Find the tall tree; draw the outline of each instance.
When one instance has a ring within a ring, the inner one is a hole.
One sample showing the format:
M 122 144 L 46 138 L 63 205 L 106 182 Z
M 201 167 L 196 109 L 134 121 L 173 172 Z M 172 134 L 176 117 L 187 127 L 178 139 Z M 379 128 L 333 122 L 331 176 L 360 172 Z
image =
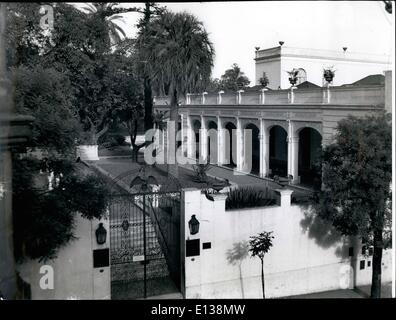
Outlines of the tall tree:
M 205 91 L 212 92 L 217 92 L 224 89 L 220 79 L 218 78 L 213 78 L 215 79 L 210 79 L 208 83 L 205 88 Z
M 152 82 L 150 76 L 145 67 L 145 63 L 147 63 L 144 56 L 140 56 L 138 59 L 138 64 L 140 67 L 140 72 L 143 78 L 144 94 L 144 123 L 146 131 L 153 128 L 153 101 Z M 149 23 L 153 18 L 157 17 L 162 14 L 165 10 L 165 8 L 159 6 L 155 3 L 151 2 L 145 2 L 145 6 L 141 13 L 143 13 L 143 17 L 139 21 L 138 25 L 139 31 L 139 38 L 144 38 Z
M 114 4 L 97 4 L 95 13 L 87 14 L 70 5 L 62 3 L 54 7 L 55 20 L 54 29 L 51 34 L 51 46 L 44 55 L 45 61 L 61 72 L 68 76 L 74 89 L 75 103 L 84 132 L 81 136 L 82 143 L 89 144 L 97 144 L 98 139 L 107 132 L 109 127 L 114 120 L 113 113 L 113 108 L 119 101 L 119 97 L 114 91 L 114 84 L 113 49 L 111 43 L 112 32 L 108 25 L 112 25 L 108 19 L 121 12 L 127 10 L 114 8 Z M 120 31 L 115 27 L 114 32 Z
M 88 43 L 89 39 L 84 39 L 86 28 L 82 28 L 83 20 L 79 14 L 71 9 L 67 18 L 76 18 L 75 22 L 80 23 L 79 28 L 66 28 L 74 24 L 65 23 L 57 26 L 64 29 L 62 33 L 43 34 L 40 26 L 39 4 L 10 4 L 7 11 L 11 21 L 7 26 L 7 31 L 8 75 L 12 76 L 14 93 L 13 98 L 16 111 L 22 114 L 33 114 L 35 119 L 32 125 L 33 146 L 45 151 L 45 157 L 28 156 L 21 158 L 16 155 L 13 158 L 12 180 L 13 184 L 13 215 L 15 255 L 18 259 L 30 258 L 44 259 L 53 258 L 59 249 L 73 239 L 73 223 L 76 212 L 89 219 L 99 218 L 106 212 L 108 191 L 102 180 L 92 175 L 86 175 L 76 168 L 72 150 L 74 146 L 77 130 L 75 102 L 75 89 L 68 66 L 62 63 L 66 61 L 60 54 L 69 54 L 70 62 L 76 63 L 73 57 L 78 60 L 84 48 L 75 46 L 76 42 L 69 41 L 74 33 L 81 35 L 81 43 Z M 57 8 L 68 10 L 64 4 L 58 4 Z M 66 16 L 57 10 L 58 18 Z M 81 61 L 82 68 L 85 61 Z
M 324 188 L 320 193 L 315 209 L 319 216 L 332 222 L 335 228 L 340 231 L 343 235 L 359 237 L 366 242 L 374 247 L 373 259 L 371 295 L 372 298 L 379 298 L 381 293 L 381 265 L 383 249 L 392 245 L 389 238 L 391 227 L 391 192 L 390 187 L 392 176 L 392 127 L 389 115 L 384 114 L 379 116 L 371 116 L 363 118 L 350 117 L 339 122 L 334 142 L 324 148 L 322 168 Z
M 122 22 L 123 18 L 122 14 L 132 12 L 139 12 L 141 9 L 134 7 L 128 8 L 124 8 L 118 7 L 120 3 L 116 3 L 112 2 L 110 3 L 96 2 L 92 2 L 94 3 L 89 3 L 83 8 L 88 11 L 90 15 L 98 17 L 107 28 L 111 43 L 114 45 L 118 43 L 124 38 L 126 37 L 125 31 L 116 23 L 117 20 Z
M 235 63 L 231 66 L 231 68 L 226 70 L 224 74 L 221 77 L 220 83 L 221 83 L 222 88 L 228 90 L 232 90 L 234 91 L 246 88 L 250 83 L 250 81 L 241 70 L 239 66 Z
M 178 167 L 176 161 L 176 131 L 179 118 L 178 111 L 178 105 L 180 96 L 198 89 L 202 85 L 207 82 L 210 77 L 214 54 L 213 46 L 209 39 L 208 33 L 204 29 L 202 22 L 198 21 L 196 17 L 185 12 L 179 13 L 166 12 L 161 15 L 150 22 L 145 32 L 140 39 L 140 48 L 142 55 L 147 62 L 145 65 L 155 88 L 160 92 L 167 94 L 170 98 L 170 119 L 175 124 L 174 131 L 169 133 L 172 137 L 169 147 L 175 159 L 175 163 L 170 165 L 169 169 L 169 173 L 178 177 Z
M 144 116 L 143 101 L 143 86 L 137 70 L 136 57 L 134 47 L 134 41 L 130 40 L 123 41 L 128 42 L 124 47 L 116 50 L 113 55 L 113 61 L 112 65 L 114 74 L 113 75 L 113 93 L 118 96 L 117 102 L 113 107 L 115 117 L 127 130 L 130 136 L 132 148 L 132 157 L 134 161 L 138 161 L 138 152 L 143 145 L 136 143 L 138 131 L 139 128 Z
M 71 85 L 69 79 L 63 74 L 57 71 L 53 68 L 46 68 L 39 64 L 29 67 L 23 65 L 12 69 L 14 92 L 14 99 L 15 111 L 21 114 L 26 114 L 34 116 L 35 120 L 32 124 L 32 141 L 31 145 L 39 148 L 47 153 L 55 152 L 59 154 L 72 154 L 75 146 L 75 141 L 78 137 L 78 131 L 79 127 L 77 114 L 77 110 L 73 109 L 74 98 Z
M 15 67 L 24 64 L 34 63 L 44 48 L 49 45 L 49 39 L 44 33 L 40 26 L 40 9 L 41 5 L 38 3 L 5 3 L 6 8 L 7 22 L 5 36 L 5 44 L 7 67 Z

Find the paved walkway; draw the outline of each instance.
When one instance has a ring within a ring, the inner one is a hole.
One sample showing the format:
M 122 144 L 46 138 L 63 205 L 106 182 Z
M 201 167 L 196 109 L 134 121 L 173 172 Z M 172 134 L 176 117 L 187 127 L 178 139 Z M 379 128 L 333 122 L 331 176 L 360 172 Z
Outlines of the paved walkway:
M 291 299 L 350 299 L 356 299 L 369 298 L 370 294 L 371 286 L 367 285 L 368 286 L 361 286 L 354 289 L 336 290 L 320 292 L 309 294 L 299 295 L 287 297 L 284 298 Z M 382 283 L 381 292 L 381 298 L 392 298 L 392 282 Z
M 276 189 L 283 188 L 279 184 L 270 179 L 261 178 L 257 176 L 248 174 L 235 174 L 232 169 L 222 166 L 213 165 L 207 170 L 207 175 L 212 178 L 219 179 L 228 180 L 231 184 L 235 184 L 241 186 L 253 186 L 268 187 L 271 189 Z M 139 167 L 141 165 L 132 162 L 130 157 L 120 156 L 117 156 L 110 157 L 101 157 L 101 160 L 94 163 L 114 176 L 116 176 L 127 172 Z M 180 165 L 181 171 L 181 182 L 184 187 L 202 187 L 202 185 L 196 184 L 191 181 L 194 175 L 192 165 L 188 164 L 186 165 Z M 294 195 L 300 194 L 306 194 L 307 189 L 297 186 L 287 186 L 295 191 Z M 140 162 L 144 161 L 141 153 L 139 156 Z
M 282 186 L 270 179 L 262 178 L 254 175 L 248 174 L 236 174 L 232 169 L 222 166 L 213 165 L 208 169 L 207 174 L 208 176 L 222 179 L 226 179 L 232 183 L 241 186 L 253 186 L 268 187 L 271 189 L 282 189 Z M 309 191 L 307 189 L 290 185 L 288 188 L 295 190 L 295 194 L 304 194 Z M 193 170 L 191 165 L 182 165 L 182 167 L 189 170 Z

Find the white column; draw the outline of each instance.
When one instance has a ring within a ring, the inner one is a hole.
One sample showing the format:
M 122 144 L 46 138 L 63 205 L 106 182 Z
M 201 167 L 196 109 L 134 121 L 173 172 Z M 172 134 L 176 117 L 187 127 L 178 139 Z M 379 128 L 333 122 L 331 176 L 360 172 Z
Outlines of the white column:
M 186 142 L 187 142 L 185 138 L 184 121 L 185 116 L 182 114 L 180 114 L 181 120 L 181 127 L 180 131 L 181 139 L 181 147 L 183 157 L 187 148 L 186 146 Z
M 221 90 L 221 91 L 218 92 L 217 103 L 217 104 L 221 104 L 222 102 L 222 94 L 225 92 Z
M 205 119 L 203 115 L 201 115 L 201 121 L 200 140 L 200 152 L 201 158 L 205 161 L 206 161 L 208 156 L 207 147 L 207 131 Z
M 236 97 L 237 101 L 237 104 L 241 104 L 242 102 L 242 93 L 245 91 L 243 90 L 238 90 L 237 93 L 237 99 Z
M 328 82 L 327 89 L 327 104 L 330 104 L 331 98 L 330 88 L 330 84 Z
M 298 166 L 299 140 L 298 135 L 295 135 L 293 126 L 292 121 L 289 121 L 288 136 L 287 140 L 288 144 L 288 175 L 292 175 L 293 177 L 292 183 L 299 183 L 298 170 Z
M 295 95 L 294 90 L 298 89 L 296 88 L 298 87 L 292 86 L 290 89 L 289 103 L 293 104 L 295 100 Z
M 331 100 L 330 99 L 330 85 L 327 81 L 325 87 L 323 90 L 323 103 L 325 104 L 329 104 Z
M 223 140 L 223 128 L 220 116 L 217 116 L 217 134 L 218 132 L 217 141 L 217 152 L 218 158 L 217 160 L 219 165 L 223 164 L 224 154 L 225 151 L 223 145 L 224 145 Z
M 205 95 L 209 94 L 207 92 L 203 92 L 202 95 L 202 104 L 205 104 Z
M 269 90 L 266 88 L 264 88 L 260 90 L 261 94 L 260 92 L 260 104 L 265 104 L 265 92 Z
M 260 119 L 260 133 L 259 137 L 260 141 L 260 177 L 265 177 L 269 172 L 269 135 L 266 130 L 263 119 Z
M 244 159 L 243 154 L 244 154 L 243 141 L 243 130 L 240 118 L 238 116 L 237 119 L 237 136 L 236 134 L 237 142 L 237 148 L 236 152 L 237 162 L 237 169 L 238 171 L 242 171 L 243 169 L 243 163 Z
M 193 131 L 191 117 L 189 116 L 187 116 L 187 154 L 188 158 L 195 158 L 195 136 Z
M 191 104 L 191 95 L 192 94 L 188 93 L 186 95 L 186 104 L 189 105 Z

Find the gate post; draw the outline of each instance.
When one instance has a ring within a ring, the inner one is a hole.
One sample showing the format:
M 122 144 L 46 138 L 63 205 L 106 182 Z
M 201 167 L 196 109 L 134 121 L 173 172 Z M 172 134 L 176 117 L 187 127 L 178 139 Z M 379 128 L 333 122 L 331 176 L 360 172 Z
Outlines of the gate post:
M 94 219 L 91 223 L 91 244 L 94 257 L 93 258 L 93 299 L 111 299 L 111 294 L 110 253 L 111 244 L 110 243 L 111 239 L 110 232 L 110 221 L 109 208 L 106 216 L 99 220 Z M 102 244 L 98 244 L 95 233 L 100 223 L 102 223 L 104 228 L 107 232 L 106 242 Z M 107 262 L 103 260 L 103 256 L 106 254 L 106 250 L 108 254 Z
M 143 260 L 144 266 L 144 298 L 147 298 L 147 252 L 146 229 L 146 194 L 143 194 L 143 246 L 144 254 L 143 252 L 144 258 L 144 262 Z
M 187 261 L 186 252 L 186 244 L 188 240 L 199 239 L 199 233 L 196 235 L 190 235 L 188 222 L 193 214 L 195 214 L 199 221 L 201 212 L 200 204 L 201 190 L 194 188 L 184 188 L 181 193 L 181 222 L 180 227 L 181 263 L 182 264 L 181 271 L 181 290 L 184 298 L 191 298 L 190 294 L 187 290 L 187 287 L 196 285 L 201 283 L 201 277 L 200 272 L 191 271 L 192 269 L 200 271 L 200 261 L 199 256 L 188 258 L 191 261 Z M 190 276 L 193 274 L 194 278 Z

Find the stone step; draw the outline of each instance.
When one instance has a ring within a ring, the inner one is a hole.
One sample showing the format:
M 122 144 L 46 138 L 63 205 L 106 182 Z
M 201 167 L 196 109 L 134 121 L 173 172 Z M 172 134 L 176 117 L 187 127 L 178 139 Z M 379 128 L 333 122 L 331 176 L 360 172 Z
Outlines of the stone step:
M 140 262 L 132 262 L 130 263 L 115 265 L 111 265 L 111 280 L 114 281 L 139 280 L 144 280 L 144 265 Z M 164 258 L 158 259 L 149 260 L 146 270 L 146 275 L 147 279 L 161 277 L 165 277 L 169 275 L 168 267 L 166 262 Z

